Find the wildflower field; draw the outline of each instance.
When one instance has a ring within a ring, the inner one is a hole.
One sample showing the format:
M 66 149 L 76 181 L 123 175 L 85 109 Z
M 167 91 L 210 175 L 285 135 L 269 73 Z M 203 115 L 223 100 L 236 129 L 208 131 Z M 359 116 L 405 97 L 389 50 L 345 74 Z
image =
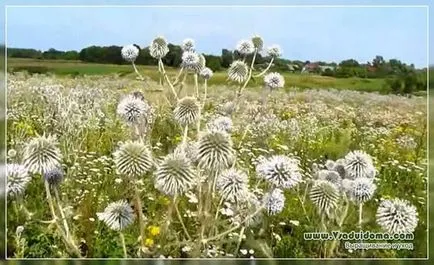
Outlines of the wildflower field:
M 136 72 L 137 78 L 102 75 L 62 78 L 52 75 L 9 73 L 7 79 L 7 254 L 11 258 L 287 258 L 422 258 L 427 256 L 427 97 L 408 97 L 332 89 L 283 90 L 285 79 L 281 74 L 265 70 L 261 72 L 254 70 L 255 54 L 265 52 L 271 60 L 281 55 L 280 46 L 274 45 L 265 48 L 262 38 L 255 36 L 238 44 L 237 52 L 252 56 L 252 60 L 237 60 L 228 68 L 226 85 L 207 85 L 214 75 L 190 38 L 182 43 L 184 53 L 180 71 L 168 74 L 161 59 L 168 53 L 167 40 L 158 36 L 150 45 L 151 55 L 159 61 L 155 68 L 159 81 L 148 80 L 133 62 L 140 51 L 131 44 L 122 49 L 122 57 L 131 63 L 131 72 Z M 412 248 L 392 249 L 347 249 L 345 242 L 357 243 L 364 242 L 412 243 Z M 359 238 L 316 238 L 314 232 L 333 232 L 341 233 L 355 231 L 367 231 L 390 238 L 363 239 Z

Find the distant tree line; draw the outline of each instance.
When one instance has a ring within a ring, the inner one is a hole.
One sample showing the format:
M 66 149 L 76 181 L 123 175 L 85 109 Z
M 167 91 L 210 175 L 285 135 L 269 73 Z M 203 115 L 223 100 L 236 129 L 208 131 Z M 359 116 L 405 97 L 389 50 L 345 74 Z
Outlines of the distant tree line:
M 274 61 L 271 71 L 287 72 L 303 72 L 312 73 L 339 78 L 357 77 L 362 78 L 382 78 L 386 79 L 386 89 L 397 94 L 403 94 L 426 89 L 426 69 L 420 70 L 416 69 L 412 64 L 408 65 L 396 59 L 391 59 L 387 61 L 381 56 L 376 56 L 371 62 L 361 63 L 354 59 L 343 60 L 339 63 L 315 62 L 294 60 L 296 61 L 279 58 Z M 8 57 L 15 58 L 49 59 L 68 60 L 79 60 L 85 62 L 107 64 L 128 64 L 121 56 L 121 46 L 89 46 L 78 52 L 73 50 L 67 51 L 61 51 L 52 48 L 46 51 L 42 51 L 34 49 L 7 48 Z M 233 51 L 226 49 L 222 49 L 221 55 L 216 55 L 204 54 L 208 67 L 215 71 L 222 70 L 229 67 L 234 60 L 240 59 L 244 59 L 237 51 Z M 169 43 L 169 52 L 163 60 L 166 66 L 179 67 L 182 60 L 182 50 L 180 46 Z M 156 65 L 158 61 L 150 56 L 148 47 L 142 49 L 137 45 L 140 50 L 139 56 L 136 60 L 136 64 L 143 65 Z M 259 53 L 256 58 L 255 69 L 260 70 L 266 67 L 270 59 Z M 252 59 L 248 57 L 247 60 Z

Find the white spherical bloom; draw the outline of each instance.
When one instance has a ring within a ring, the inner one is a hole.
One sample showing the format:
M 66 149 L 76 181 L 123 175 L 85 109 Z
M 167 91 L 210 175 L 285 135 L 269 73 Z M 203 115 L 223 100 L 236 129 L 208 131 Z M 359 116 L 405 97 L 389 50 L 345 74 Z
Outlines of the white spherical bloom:
M 59 166 L 61 161 L 62 157 L 60 150 L 57 146 L 58 144 L 57 139 L 53 136 L 47 136 L 43 135 L 31 139 L 30 141 L 25 144 L 24 148 L 23 157 L 24 165 L 30 172 L 43 174 L 46 171 Z
M 181 65 L 184 69 L 191 70 L 196 70 L 198 66 L 200 63 L 200 57 L 196 52 L 188 51 L 184 51 L 182 55 L 182 60 Z
M 274 215 L 279 213 L 283 210 L 285 202 L 285 197 L 282 190 L 278 189 L 275 189 L 270 192 L 264 196 L 263 203 L 266 210 L 269 215 Z
M 241 83 L 245 81 L 247 79 L 249 70 L 248 71 L 248 66 L 244 62 L 240 60 L 237 60 L 232 62 L 228 70 L 228 76 L 230 80 L 235 81 L 239 83 Z
M 127 123 L 135 123 L 146 120 L 147 116 L 152 114 L 152 110 L 151 106 L 149 106 L 147 102 L 133 95 L 128 95 L 122 99 L 119 103 L 117 107 L 117 114 L 124 119 Z
M 262 159 L 256 167 L 256 171 L 259 177 L 263 178 L 278 188 L 291 188 L 295 186 L 301 182 L 302 178 L 299 166 L 299 161 L 296 159 L 281 155 L 277 155 L 271 157 L 267 159 Z
M 325 180 L 330 182 L 334 184 L 339 187 L 341 185 L 342 181 L 342 179 L 338 172 L 329 170 L 320 170 L 318 173 L 318 179 Z
M 324 180 L 318 180 L 314 182 L 309 195 L 312 201 L 317 208 L 320 214 L 324 213 L 329 214 L 331 210 L 335 209 L 339 200 L 339 191 L 336 185 L 328 181 Z
M 133 176 L 140 176 L 144 174 L 150 170 L 153 165 L 153 160 L 151 152 L 148 147 L 144 143 L 138 142 L 128 141 L 120 146 L 118 150 L 113 153 L 114 160 L 118 173 L 119 173 L 128 177 Z
M 252 42 L 255 48 L 259 51 L 263 49 L 263 45 L 264 43 L 262 37 L 261 37 L 258 35 L 254 35 L 252 38 Z
M 335 166 L 335 162 L 331 160 L 327 160 L 325 164 L 326 168 L 329 170 L 333 170 Z
M 224 116 L 220 116 L 207 123 L 207 129 L 211 131 L 214 130 L 221 130 L 226 132 L 229 133 L 232 131 L 233 123 L 231 118 Z
M 153 58 L 160 59 L 166 56 L 169 51 L 168 44 L 165 38 L 161 36 L 159 36 L 152 41 L 149 48 L 150 54 Z
M 237 44 L 236 49 L 239 53 L 243 55 L 247 55 L 253 53 L 255 49 L 254 44 L 251 40 L 242 40 Z
M 225 102 L 225 103 L 219 106 L 219 112 L 223 115 L 229 116 L 232 115 L 233 111 L 234 113 L 236 109 L 236 104 L 234 102 L 230 101 L 229 102 Z
M 274 57 L 280 57 L 282 55 L 282 51 L 279 45 L 270 45 L 272 46 L 268 47 L 267 52 L 269 56 Z
M 362 151 L 352 151 L 345 156 L 345 167 L 347 174 L 349 178 L 353 179 L 361 177 L 373 177 L 375 174 L 375 169 L 373 165 L 373 161 L 370 155 Z
M 197 162 L 198 150 L 198 143 L 195 141 L 187 141 L 187 142 L 179 144 L 175 149 L 174 152 L 175 153 L 184 155 L 191 163 L 195 163 Z
M 374 184 L 372 179 L 364 177 L 362 177 L 354 180 L 352 185 L 352 189 L 350 191 L 350 195 L 353 200 L 357 203 L 363 203 L 371 199 L 376 189 L 376 185 Z
M 248 178 L 247 174 L 242 171 L 231 168 L 222 172 L 217 178 L 216 182 L 216 186 L 222 197 L 225 201 L 236 202 L 244 201 L 249 191 L 248 188 Z
M 380 204 L 377 210 L 376 217 L 377 224 L 385 231 L 392 234 L 399 233 L 413 233 L 417 226 L 418 222 L 418 215 L 416 207 L 411 204 L 405 200 L 395 198 L 391 200 L 383 200 Z
M 203 79 L 208 80 L 213 76 L 213 72 L 210 68 L 206 67 L 204 67 L 200 72 L 199 74 Z
M 350 196 L 351 196 L 351 193 L 353 189 L 354 184 L 354 180 L 348 179 L 343 179 L 341 183 L 341 190 L 346 193 Z
M 133 223 L 135 217 L 134 212 L 130 205 L 126 201 L 122 200 L 121 201 L 113 202 L 108 205 L 102 213 L 97 213 L 98 219 L 106 224 L 110 228 L 116 231 L 120 231 L 124 229 L 132 223 Z
M 198 158 L 199 166 L 206 169 L 211 170 L 215 170 L 220 169 L 227 168 L 233 164 L 235 156 L 235 152 L 233 148 L 233 143 L 231 138 L 226 132 L 222 131 L 210 131 L 201 135 L 198 144 Z
M 187 38 L 188 39 L 184 39 L 182 43 L 181 47 L 183 51 L 193 51 L 194 53 L 195 47 L 195 41 L 193 39 Z
M 166 156 L 157 168 L 154 174 L 155 176 L 155 187 L 159 190 L 167 195 L 174 196 L 181 195 L 185 192 L 191 189 L 195 183 L 195 173 L 192 168 L 189 161 L 186 156 L 181 153 L 174 153 Z
M 178 101 L 176 108 L 174 110 L 174 116 L 177 121 L 182 125 L 190 125 L 196 122 L 200 117 L 200 105 L 196 98 L 192 97 L 184 97 Z
M 270 73 L 269 73 L 264 76 L 264 82 L 266 86 L 267 87 L 271 89 L 282 88 L 284 87 L 285 81 L 283 77 L 280 73 L 274 72 Z
M 6 191 L 8 196 L 13 197 L 19 196 L 20 195 L 24 193 L 25 189 L 30 181 L 31 179 L 26 168 L 22 165 L 16 164 L 7 164 L 6 170 L 7 172 L 7 186 Z
M 139 54 L 139 50 L 136 46 L 132 45 L 125 45 L 121 50 L 121 54 L 123 59 L 129 62 L 134 62 L 138 56 Z

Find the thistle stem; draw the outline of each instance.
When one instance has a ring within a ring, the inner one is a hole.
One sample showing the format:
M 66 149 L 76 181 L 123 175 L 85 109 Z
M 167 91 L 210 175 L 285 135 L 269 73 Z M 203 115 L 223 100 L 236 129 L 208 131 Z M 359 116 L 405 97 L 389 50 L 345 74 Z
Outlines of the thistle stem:
M 182 140 L 182 144 L 185 144 L 187 142 L 188 132 L 188 125 L 185 125 L 184 132 Z
M 183 72 L 184 68 L 182 66 L 177 76 L 176 77 L 175 81 L 173 83 L 174 87 L 179 81 L 179 79 L 181 75 Z
M 121 241 L 123 249 L 124 257 L 125 258 L 129 257 L 127 255 L 127 251 L 125 242 L 125 238 L 122 232 L 119 232 L 119 234 Z
M 141 80 L 144 80 L 143 76 L 140 74 L 134 62 L 132 62 L 132 66 L 133 66 L 135 72 Z
M 240 88 L 238 95 L 238 97 L 240 97 L 243 91 L 246 87 L 252 76 L 253 67 L 255 62 L 257 53 L 257 49 L 255 48 L 254 54 L 253 57 L 249 71 L 248 77 L 245 82 L 243 86 L 241 87 Z
M 140 233 L 140 239 L 141 245 L 143 248 L 144 244 L 145 237 L 144 232 L 145 230 L 143 216 L 142 204 L 141 202 L 140 193 L 136 185 L 134 185 L 135 187 L 135 194 L 138 214 L 138 218 Z
M 236 249 L 234 255 L 236 256 L 238 254 L 239 248 L 240 248 L 243 236 L 244 236 L 245 226 L 243 226 L 240 231 L 239 236 L 239 237 Z
M 254 76 L 255 77 L 259 77 L 263 75 L 270 69 L 272 64 L 274 60 L 274 57 L 272 58 L 271 59 L 266 69 L 265 69 L 260 73 Z
M 63 223 L 65 229 L 66 235 L 69 239 L 70 236 L 70 232 L 66 217 L 65 216 L 64 212 L 62 208 L 61 202 L 58 190 L 57 186 L 56 188 L 55 186 L 54 191 L 57 202 L 58 207 L 60 212 Z
M 174 95 L 177 100 L 178 98 L 178 96 L 172 84 L 169 79 L 169 77 L 168 77 L 164 68 L 164 65 L 160 57 L 159 61 L 159 65 L 161 70 L 161 72 L 163 75 L 165 79 L 169 85 L 173 94 Z
M 198 75 L 196 72 L 194 75 L 195 88 L 196 92 L 196 98 L 199 99 L 199 92 L 198 79 Z
M 182 219 L 182 217 L 178 208 L 177 202 L 176 201 L 176 197 L 175 197 L 173 202 L 174 206 L 179 222 L 180 222 L 184 232 L 188 239 L 189 240 L 191 240 L 191 238 L 185 225 Z
M 362 228 L 362 221 L 363 207 L 363 203 L 360 203 L 359 206 L 359 214 L 358 227 L 360 231 Z
M 209 80 L 205 79 L 204 82 L 204 96 L 202 104 L 202 109 L 204 109 L 206 100 L 207 98 L 207 81 Z

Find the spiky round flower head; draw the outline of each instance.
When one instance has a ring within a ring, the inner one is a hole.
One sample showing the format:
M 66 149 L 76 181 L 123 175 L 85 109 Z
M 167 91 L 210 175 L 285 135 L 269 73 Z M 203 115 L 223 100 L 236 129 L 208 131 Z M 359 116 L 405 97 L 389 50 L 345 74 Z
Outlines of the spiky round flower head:
M 248 177 L 246 173 L 240 170 L 232 168 L 224 171 L 220 174 L 217 178 L 216 186 L 222 197 L 225 201 L 236 202 L 244 201 L 249 191 L 248 188 Z
M 174 110 L 174 116 L 177 121 L 182 125 L 189 125 L 195 123 L 200 117 L 200 105 L 196 98 L 187 96 L 179 100 L 175 109 Z
M 233 123 L 231 118 L 224 116 L 220 116 L 207 123 L 207 129 L 211 131 L 214 130 L 220 130 L 230 133 L 232 129 Z
M 230 80 L 240 83 L 244 82 L 247 78 L 248 74 L 248 67 L 244 62 L 240 60 L 237 60 L 232 62 L 228 70 L 228 76 Z
M 281 56 L 282 55 L 282 51 L 279 45 L 270 45 L 272 46 L 268 47 L 267 52 L 268 56 L 270 56 L 276 58 Z
M 64 177 L 64 171 L 59 167 L 55 167 L 57 168 L 53 168 L 45 172 L 44 172 L 43 176 L 45 180 L 46 181 L 52 186 L 57 186 L 63 181 Z
M 355 180 L 347 179 L 342 179 L 341 186 L 341 190 L 346 193 L 350 196 L 351 196 L 351 192 L 353 191 L 354 181 Z
M 291 188 L 295 186 L 301 182 L 302 178 L 299 166 L 299 161 L 296 159 L 281 155 L 276 155 L 266 159 L 262 159 L 256 167 L 256 171 L 258 176 L 268 181 L 273 185 L 278 188 Z
M 7 172 L 7 186 L 6 191 L 8 196 L 15 197 L 20 195 L 24 193 L 26 187 L 30 181 L 31 179 L 26 168 L 22 165 L 16 164 L 7 164 L 6 170 Z
M 254 46 L 254 48 L 255 48 L 259 51 L 263 49 L 263 45 L 264 43 L 262 37 L 261 37 L 258 35 L 254 35 L 251 40 Z
M 114 202 L 110 203 L 104 210 L 102 213 L 97 213 L 98 219 L 103 222 L 111 229 L 116 231 L 120 231 L 124 229 L 132 223 L 133 223 L 135 217 L 134 212 L 128 202 L 124 200 Z
M 191 70 L 195 70 L 200 62 L 200 57 L 196 52 L 190 51 L 184 51 L 182 55 L 182 60 L 181 65 L 184 69 Z
M 326 168 L 329 170 L 333 170 L 335 165 L 335 162 L 331 160 L 327 160 L 325 164 Z
M 183 142 L 176 147 L 174 151 L 174 153 L 180 154 L 184 156 L 192 163 L 196 163 L 197 161 L 198 147 L 198 143 L 195 141 L 186 141 L 184 144 Z
M 204 67 L 200 72 L 199 74 L 203 79 L 208 80 L 213 76 L 213 72 L 210 68 L 206 67 Z
M 200 54 L 199 57 L 199 62 L 194 66 L 193 67 L 193 71 L 194 69 L 195 73 L 200 74 L 200 73 L 206 66 L 206 59 L 203 54 Z
M 353 181 L 352 189 L 350 191 L 350 197 L 357 203 L 363 203 L 372 199 L 374 193 L 376 189 L 376 186 L 371 178 L 362 177 L 358 178 Z
M 165 38 L 161 36 L 159 36 L 152 41 L 149 48 L 150 54 L 153 58 L 160 59 L 166 56 L 169 51 L 168 44 Z
M 345 178 L 347 174 L 347 172 L 345 166 L 345 160 L 343 159 L 338 159 L 334 164 L 333 171 L 338 172 L 338 174 L 342 177 L 340 178 Z
M 234 102 L 230 101 L 229 101 L 219 106 L 219 112 L 223 115 L 230 116 L 236 109 L 236 104 Z
M 153 160 L 151 152 L 147 146 L 141 142 L 135 141 L 127 141 L 120 146 L 118 150 L 113 153 L 114 160 L 118 173 L 124 175 L 128 177 L 135 177 L 140 176 L 144 174 L 150 170 L 153 164 Z
M 264 80 L 265 86 L 271 89 L 275 89 L 284 87 L 285 81 L 283 77 L 280 73 L 274 72 L 270 73 L 269 73 L 264 76 Z
M 181 47 L 183 51 L 193 51 L 194 53 L 195 47 L 195 41 L 193 39 L 189 38 L 185 39 L 184 39 L 182 43 Z
M 408 201 L 396 198 L 389 200 L 383 200 L 380 204 L 377 210 L 376 217 L 377 224 L 385 231 L 392 234 L 399 233 L 412 233 L 416 229 L 418 222 L 418 213 L 416 207 L 409 203 Z
M 185 192 L 189 190 L 194 185 L 195 181 L 195 174 L 190 164 L 190 161 L 181 153 L 174 153 L 166 156 L 158 167 L 154 174 L 155 176 L 155 187 L 159 190 L 167 195 L 174 196 L 181 195 Z
M 333 171 L 329 170 L 320 170 L 318 173 L 318 179 L 325 180 L 330 182 L 334 184 L 339 187 L 341 185 L 342 181 L 342 179 L 338 172 Z
M 345 167 L 347 174 L 349 178 L 353 179 L 361 177 L 372 177 L 372 172 L 376 170 L 375 169 L 373 165 L 373 161 L 370 155 L 362 151 L 356 150 L 358 151 L 353 151 L 349 153 L 345 156 Z
M 324 213 L 328 215 L 330 211 L 336 208 L 339 198 L 339 191 L 337 187 L 332 183 L 328 181 L 324 180 L 318 180 L 314 182 L 314 183 L 310 191 L 310 198 L 314 204 L 317 208 L 320 214 Z
M 206 169 L 213 170 L 227 168 L 233 163 L 234 157 L 233 143 L 231 138 L 226 132 L 222 131 L 210 131 L 201 135 L 198 144 L 198 158 L 199 166 Z
M 44 135 L 33 138 L 28 142 L 24 145 L 23 159 L 24 163 L 23 164 L 30 172 L 35 173 L 43 173 L 46 171 L 56 167 L 60 164 L 62 157 L 60 150 L 57 146 L 57 140 L 54 136 L 48 135 L 49 136 Z
M 243 55 L 247 55 L 253 53 L 255 48 L 253 43 L 252 40 L 242 40 L 237 44 L 236 49 L 239 53 Z
M 152 109 L 145 101 L 135 95 L 128 95 L 122 99 L 119 103 L 117 107 L 117 114 L 123 118 L 126 122 L 131 123 L 136 123 L 140 121 L 145 119 L 147 115 L 151 113 Z
M 136 46 L 132 45 L 125 45 L 121 50 L 121 54 L 123 59 L 129 62 L 134 62 L 138 56 L 139 54 L 139 50 Z
M 266 210 L 269 215 L 274 215 L 279 213 L 283 210 L 285 202 L 285 197 L 282 190 L 276 188 L 264 196 L 263 203 Z

